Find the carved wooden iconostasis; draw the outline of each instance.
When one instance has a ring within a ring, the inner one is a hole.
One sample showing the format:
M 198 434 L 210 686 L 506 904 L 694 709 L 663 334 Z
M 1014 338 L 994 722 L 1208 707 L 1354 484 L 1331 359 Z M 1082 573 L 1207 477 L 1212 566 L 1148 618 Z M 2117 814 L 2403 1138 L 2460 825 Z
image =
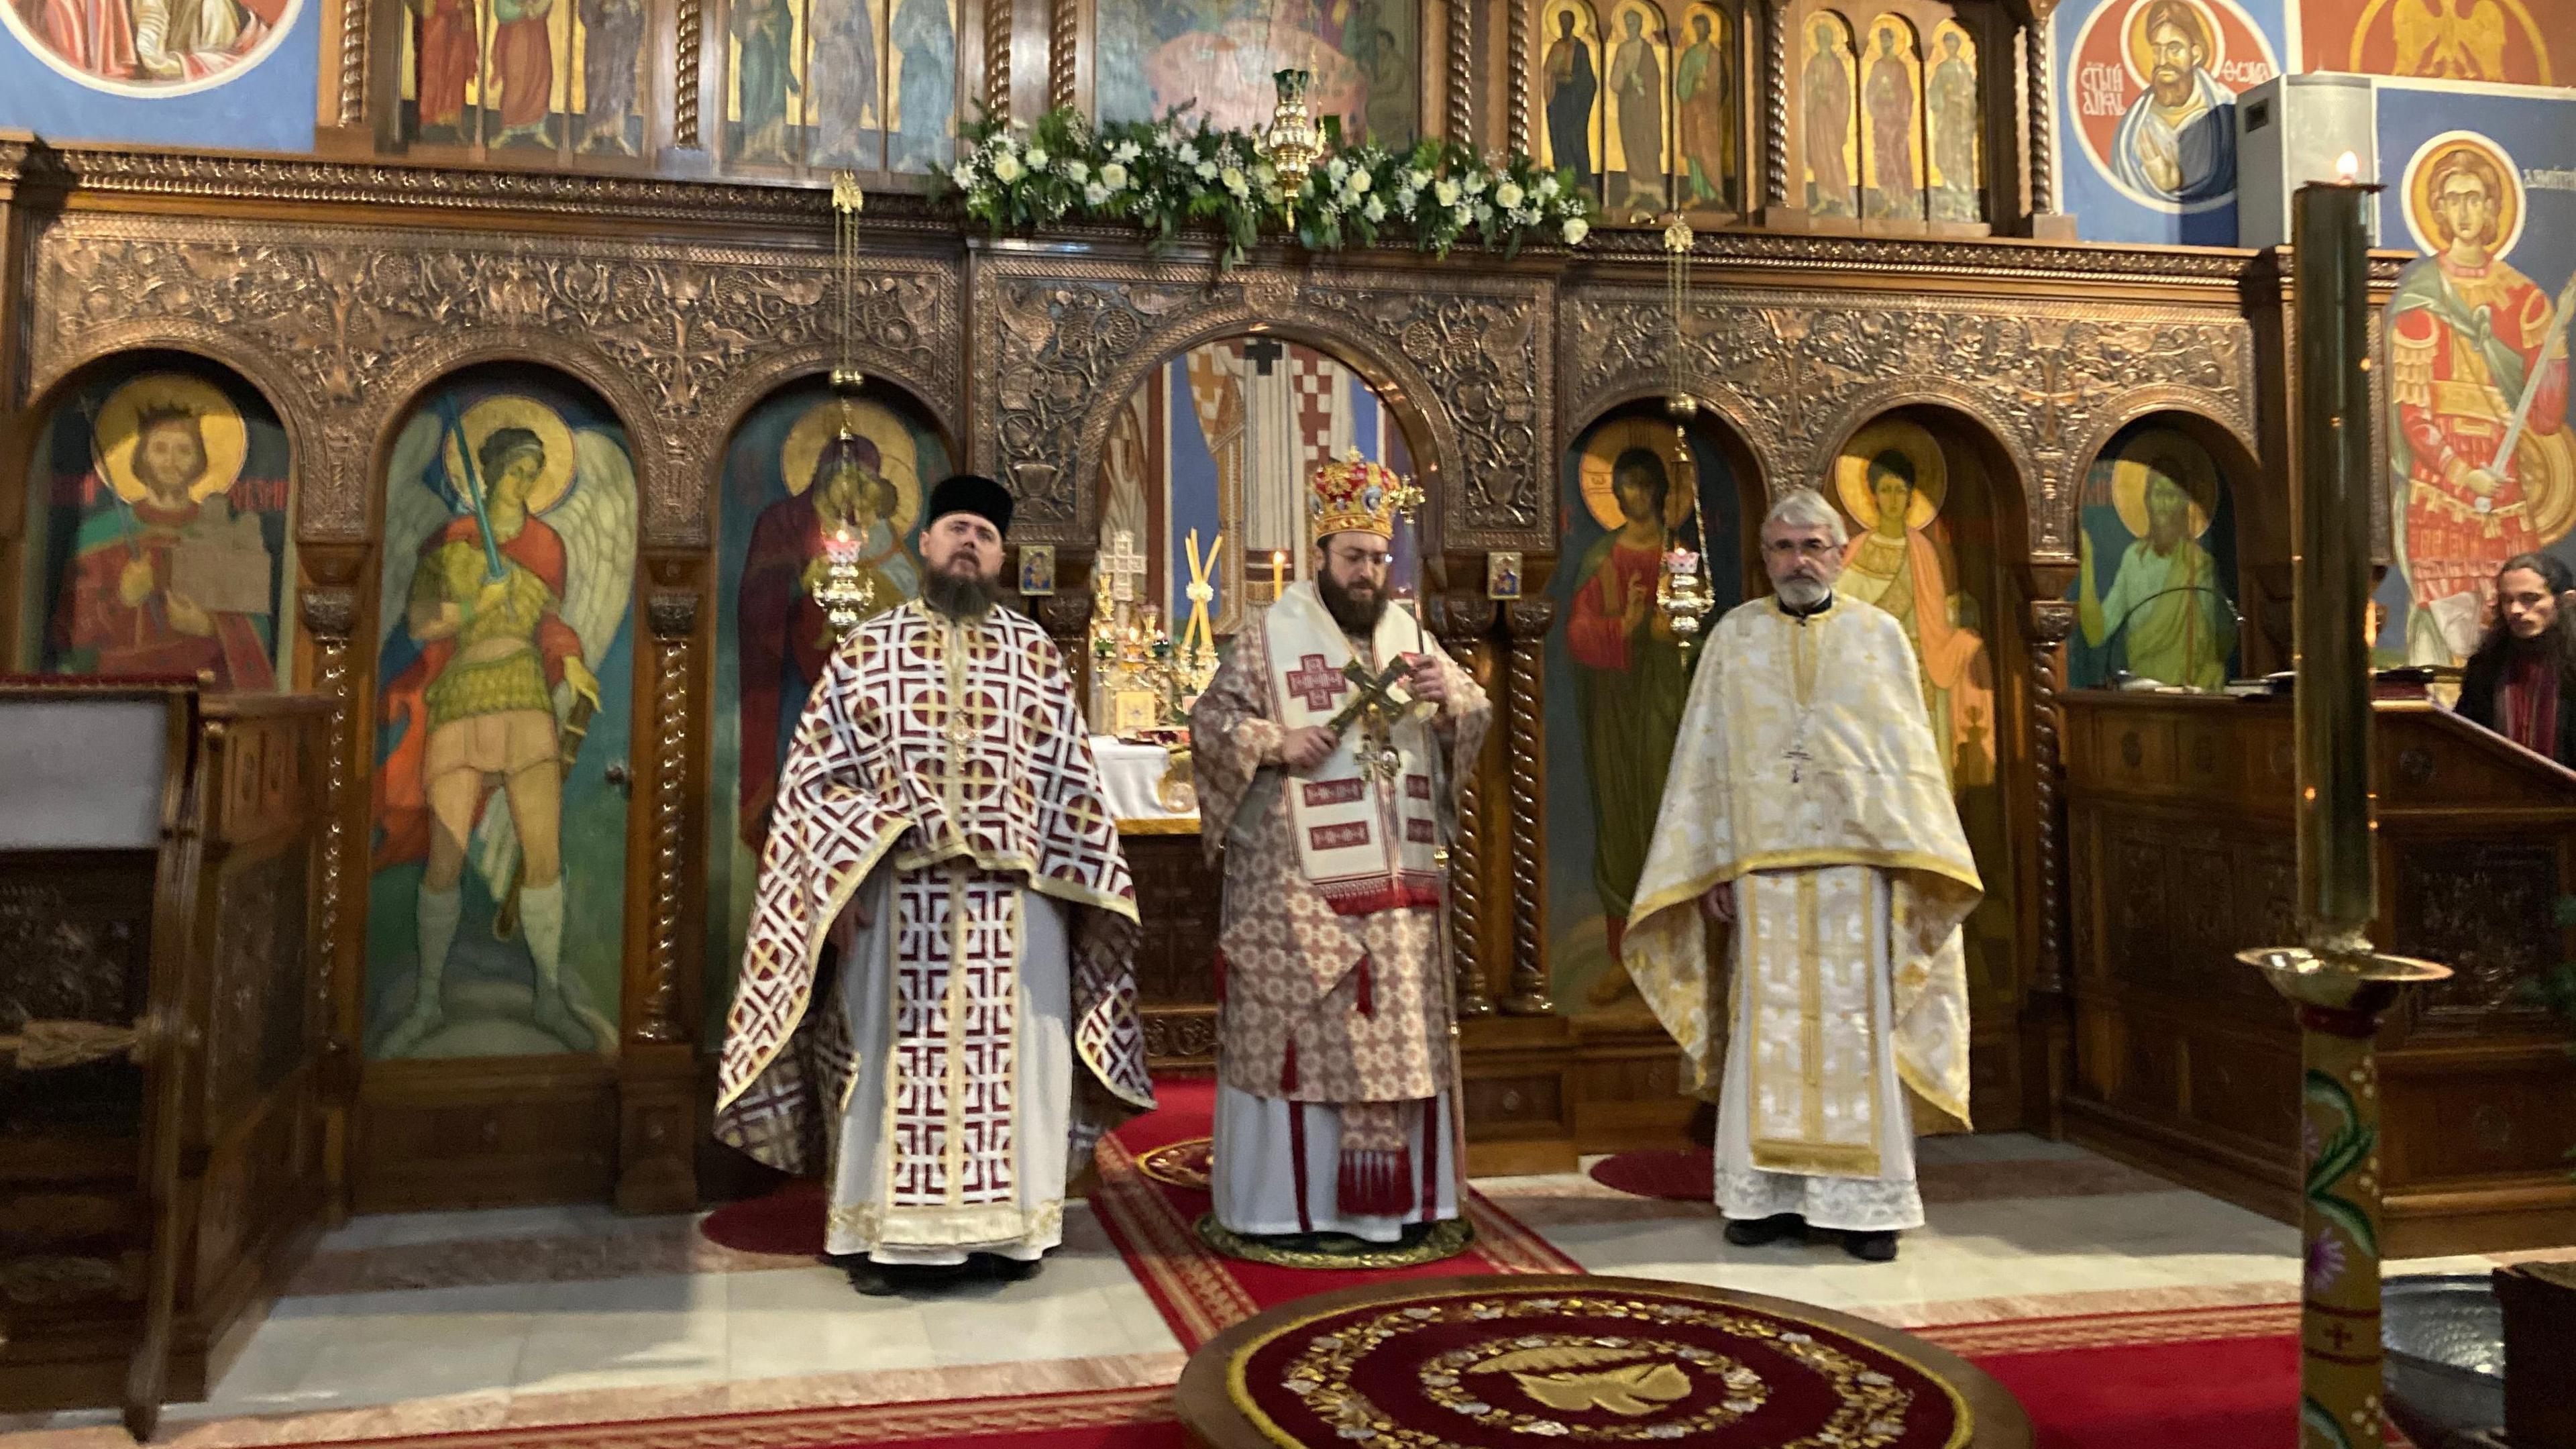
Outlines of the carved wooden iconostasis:
M 1304 566 L 1287 491 L 1316 453 L 1358 446 L 1424 485 L 1424 622 L 1497 701 L 1453 856 L 1455 954 L 1479 1169 L 1565 1168 L 1580 1152 L 1680 1140 L 1677 1057 L 1617 971 L 1618 936 L 1690 666 L 1641 599 L 1650 549 L 1699 539 L 1724 603 L 1763 592 L 1748 533 L 1780 490 L 1818 485 L 1852 524 L 1848 597 L 1907 619 L 1990 899 L 1971 924 L 1979 1125 L 2049 1129 L 2070 1066 L 2058 697 L 2118 670 L 2258 673 L 2286 659 L 2282 279 L 2250 253 L 2067 246 L 2049 201 L 2046 50 L 2014 3 L 1649 1 L 1170 8 L 1141 0 L 595 0 L 350 2 L 325 53 L 321 157 L 260 158 L 0 139 L 0 370 L 20 411 L 0 436 L 0 618 L 23 669 L 115 668 L 113 649 L 223 655 L 338 705 L 322 903 L 334 1038 L 363 1066 L 341 1083 L 333 1171 L 360 1210 L 608 1197 L 633 1209 L 685 1207 L 730 1156 L 705 1145 L 702 1120 L 777 759 L 824 649 L 814 561 L 828 530 L 859 536 L 873 608 L 913 595 L 922 489 L 957 466 L 1000 476 L 1020 498 L 1014 541 L 1056 550 L 1056 593 L 1021 601 L 1077 660 L 1104 572 L 1170 608 L 1188 532 L 1231 534 L 1215 600 L 1220 632 L 1267 596 L 1270 548 Z M 1580 249 L 1316 256 L 1268 245 L 1223 274 L 1200 239 L 1162 257 L 1106 226 L 991 243 L 920 194 L 978 104 L 1026 119 L 1054 102 L 1143 117 L 1191 95 L 1235 123 L 1265 114 L 1270 69 L 1315 69 L 1320 107 L 1351 133 L 1468 137 L 1581 162 L 1611 221 Z M 1210 1016 L 1206 871 L 1177 837 L 1129 841 L 1152 916 L 1142 971 L 1158 1058 L 1204 1060 Z M 190 589 L 116 558 L 153 485 L 186 494 Z M 842 165 L 863 175 L 857 294 L 842 334 L 825 178 Z M 1703 223 L 1678 324 L 1656 231 L 1624 223 L 1681 205 Z M 2150 568 L 2196 570 L 2229 608 L 2133 619 Z M 498 552 L 549 587 L 482 604 Z M 177 434 L 174 409 L 203 437 L 123 464 L 122 437 Z M 1804 79 L 1811 34 L 1839 24 L 1856 50 Z M 846 416 L 823 381 L 844 351 L 869 382 Z M 1847 140 L 1840 191 L 1814 165 L 1827 132 Z M 196 482 L 101 483 L 99 466 Z M 1695 400 L 1677 444 L 1664 397 Z

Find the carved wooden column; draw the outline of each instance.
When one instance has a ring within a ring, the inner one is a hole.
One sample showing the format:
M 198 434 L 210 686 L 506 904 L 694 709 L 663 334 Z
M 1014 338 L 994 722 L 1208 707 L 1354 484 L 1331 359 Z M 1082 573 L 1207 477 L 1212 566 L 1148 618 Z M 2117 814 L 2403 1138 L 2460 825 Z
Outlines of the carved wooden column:
M 2072 239 L 2075 233 L 2073 220 L 2058 212 L 2054 171 L 2054 98 L 2052 74 L 2053 18 L 2043 12 L 2023 28 L 2028 165 L 2032 236 L 2053 239 Z
M 688 900 L 702 894 L 702 877 L 693 869 L 687 831 L 695 751 L 692 738 L 700 600 L 695 590 L 663 590 L 650 595 L 646 610 L 652 641 L 654 754 L 649 772 L 648 831 L 651 852 L 649 924 L 639 972 L 630 953 L 619 1067 L 620 1149 L 616 1202 L 623 1212 L 663 1213 L 689 1210 L 697 1202 L 694 1150 L 696 1065 L 686 983 L 688 964 L 696 958 Z
M 676 31 L 673 147 L 682 150 L 707 150 L 701 131 L 701 52 L 704 17 L 702 0 L 676 0 Z
M 1508 8 L 1508 73 L 1509 77 L 1507 150 L 1518 153 L 1530 153 L 1531 119 L 1530 115 L 1531 15 L 1533 7 L 1527 0 L 1492 0 Z
M 2062 1135 L 2060 1112 L 2070 1057 L 2072 1027 L 2066 972 L 2066 833 L 2063 795 L 2062 710 L 2059 700 L 2065 689 L 2065 643 L 2077 622 L 2076 605 L 2058 598 L 2031 602 L 2028 643 L 2031 672 L 2030 719 L 2035 813 L 2036 947 L 2027 1004 L 2028 1048 L 2044 1066 L 2046 1131 L 2052 1138 Z
M 988 114 L 1006 127 L 1011 122 L 1011 61 L 1012 35 L 1015 22 L 1013 0 L 986 0 L 984 31 L 985 77 L 985 103 Z
M 1760 114 L 1764 138 L 1764 194 L 1766 207 L 1785 207 L 1790 202 L 1786 142 L 1788 123 L 1786 92 L 1788 20 L 1785 12 L 1787 0 L 1773 0 L 1764 7 L 1765 53 L 1764 86 L 1765 103 Z
M 1079 44 L 1082 28 L 1082 0 L 1052 0 L 1048 105 L 1052 110 L 1074 105 Z
M 1062 653 L 1069 681 L 1074 689 L 1078 708 L 1089 699 L 1089 631 L 1093 602 L 1089 588 L 1063 589 L 1064 559 L 1059 557 L 1059 593 L 1036 598 L 1034 615 Z M 1087 578 L 1088 568 L 1079 571 Z
M 1445 130 L 1448 141 L 1482 148 L 1481 138 L 1475 134 L 1475 88 L 1478 72 L 1474 59 L 1478 35 L 1477 17 L 1484 7 L 1480 3 L 1453 4 L 1447 12 L 1447 72 L 1445 106 Z
M 1509 843 L 1513 894 L 1511 993 L 1500 1005 L 1508 1015 L 1552 1014 L 1544 954 L 1545 888 L 1542 788 L 1544 751 L 1542 670 L 1545 638 L 1553 621 L 1556 605 L 1549 599 L 1530 599 L 1511 602 L 1506 618 L 1510 637 L 1508 715 Z
M 1496 744 L 1496 733 L 1490 724 L 1484 749 L 1477 758 L 1456 760 L 1459 792 L 1458 819 L 1450 860 L 1451 932 L 1457 1011 L 1461 1018 L 1490 1016 L 1494 1010 L 1486 968 L 1483 888 L 1487 815 L 1483 808 L 1485 765 Z M 1447 655 L 1495 701 L 1507 707 L 1509 701 L 1497 699 L 1491 637 L 1499 612 L 1497 603 L 1478 594 L 1431 595 L 1431 623 Z
M 357 617 L 357 591 L 349 586 L 302 589 L 299 596 L 300 623 L 311 651 L 312 670 L 300 686 L 333 701 L 324 778 L 326 826 L 314 896 L 315 1010 L 322 1022 L 320 1094 L 327 1114 L 324 1155 L 330 1219 L 344 1221 L 348 1212 L 348 1115 L 356 1100 L 361 1064 L 363 988 L 361 980 L 365 910 L 348 908 L 351 888 L 364 892 L 363 863 L 352 858 L 365 834 L 350 827 L 353 810 L 363 816 L 365 805 L 351 799 L 355 757 L 364 717 L 352 697 L 351 645 Z

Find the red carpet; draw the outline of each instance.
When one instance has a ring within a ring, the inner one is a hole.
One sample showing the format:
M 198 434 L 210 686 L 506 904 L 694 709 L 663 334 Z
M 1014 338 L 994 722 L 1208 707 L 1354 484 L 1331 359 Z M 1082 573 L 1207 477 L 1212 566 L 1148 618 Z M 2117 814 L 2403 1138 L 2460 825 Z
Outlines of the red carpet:
M 1593 1180 L 1605 1186 L 1640 1197 L 1707 1203 L 1713 1202 L 1713 1151 L 1701 1149 L 1692 1151 L 1634 1151 L 1615 1154 L 1596 1162 L 1588 1171 Z
M 1215 1091 L 1213 1079 L 1156 1081 L 1159 1109 L 1124 1125 L 1099 1145 L 1100 1186 L 1091 1200 L 1099 1219 L 1185 1349 L 1194 1349 L 1227 1325 L 1281 1303 L 1362 1282 L 1498 1273 L 1570 1273 L 1584 1269 L 1483 1197 L 1470 1193 L 1466 1209 L 1478 1235 L 1474 1246 L 1454 1259 L 1402 1269 L 1350 1272 L 1277 1267 L 1229 1258 L 1204 1245 L 1193 1225 L 1211 1206 L 1205 1188 L 1186 1186 L 1192 1152 L 1156 1153 L 1209 1136 Z M 1138 1160 L 1155 1159 L 1164 1179 L 1148 1176 Z
M 710 1213 L 700 1224 L 700 1233 L 712 1243 L 735 1251 L 759 1254 L 817 1256 L 824 1252 L 825 1193 L 821 1182 L 800 1180 L 787 1183 L 766 1196 L 728 1204 Z

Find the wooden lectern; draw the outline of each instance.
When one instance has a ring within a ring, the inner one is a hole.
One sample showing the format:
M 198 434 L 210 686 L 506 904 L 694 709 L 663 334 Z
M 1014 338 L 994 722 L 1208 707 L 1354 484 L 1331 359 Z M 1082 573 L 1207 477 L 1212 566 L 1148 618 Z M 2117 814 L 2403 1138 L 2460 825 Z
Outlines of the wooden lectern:
M 123 1405 L 129 1430 L 148 1438 L 165 1400 L 200 1398 L 246 1340 L 320 1228 L 326 1209 L 323 957 L 314 919 L 324 829 L 328 701 L 304 696 L 205 696 L 194 682 L 0 681 L 0 1341 L 0 1412 Z
M 2063 1109 L 2069 1136 L 2292 1222 L 2299 1212 L 2301 1054 L 2291 1008 L 2234 951 L 2296 939 L 2295 757 L 2290 699 L 2082 692 L 2065 697 L 2076 1068 Z M 2576 890 L 2576 774 L 2426 701 L 2382 699 L 2374 705 L 2373 757 L 2379 914 L 2368 935 L 2382 950 L 2451 967 L 2450 980 L 2410 992 L 2382 1022 L 2377 1063 L 2383 1098 L 2384 1257 L 2395 1258 L 2550 1246 L 2576 1239 L 2576 1190 L 2563 1161 L 2576 1136 L 2565 1106 L 2576 1080 L 2563 1026 L 2519 994 L 2518 983 L 2569 953 L 2554 904 Z

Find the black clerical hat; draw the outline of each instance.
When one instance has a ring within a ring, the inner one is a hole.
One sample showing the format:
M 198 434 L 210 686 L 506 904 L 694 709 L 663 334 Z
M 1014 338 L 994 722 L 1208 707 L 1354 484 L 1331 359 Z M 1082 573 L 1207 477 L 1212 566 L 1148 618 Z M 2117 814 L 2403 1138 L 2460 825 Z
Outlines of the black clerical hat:
M 962 511 L 977 515 L 992 523 L 998 533 L 1007 535 L 1015 504 L 1010 492 L 990 477 L 971 474 L 956 474 L 943 479 L 933 488 L 925 516 L 925 523 L 933 523 L 946 514 Z

